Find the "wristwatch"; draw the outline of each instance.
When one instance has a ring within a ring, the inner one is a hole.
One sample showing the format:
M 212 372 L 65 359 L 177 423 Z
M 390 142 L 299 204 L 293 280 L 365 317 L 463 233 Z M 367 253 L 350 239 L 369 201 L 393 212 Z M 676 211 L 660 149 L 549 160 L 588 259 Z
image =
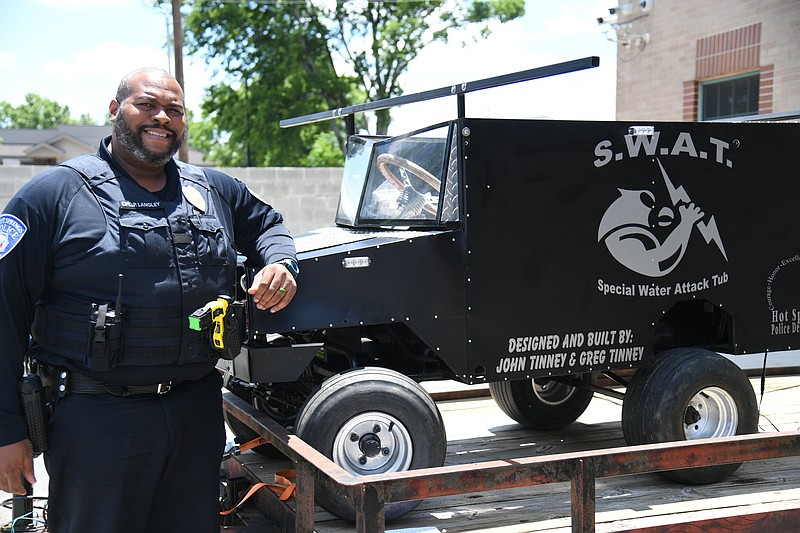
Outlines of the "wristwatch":
M 274 264 L 281 264 L 285 266 L 296 280 L 299 275 L 299 265 L 295 260 L 291 259 L 284 259 L 279 261 Z

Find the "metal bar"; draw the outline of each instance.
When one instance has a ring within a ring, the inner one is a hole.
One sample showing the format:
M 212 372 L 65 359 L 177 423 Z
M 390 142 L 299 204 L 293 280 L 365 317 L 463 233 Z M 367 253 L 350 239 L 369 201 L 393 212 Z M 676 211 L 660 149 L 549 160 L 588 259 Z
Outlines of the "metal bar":
M 488 387 L 478 386 L 480 387 L 472 387 L 465 389 L 451 391 L 435 392 L 430 393 L 431 398 L 436 402 L 451 401 L 456 400 L 480 398 L 489 398 L 491 395 Z
M 581 459 L 577 463 L 571 483 L 571 513 L 572 531 L 578 533 L 595 531 L 595 512 L 596 508 L 595 491 L 595 478 L 594 473 L 587 460 Z
M 540 457 L 485 462 L 365 476 L 359 479 L 359 483 L 380 485 L 385 502 L 423 499 L 491 490 L 499 490 L 524 486 L 570 481 L 574 468 L 573 463 L 576 457 L 562 458 L 558 456 L 544 456 Z
M 300 533 L 313 533 L 314 529 L 315 495 L 314 470 L 312 465 L 305 461 L 297 461 L 295 465 L 296 479 L 296 501 L 295 532 Z
M 357 479 L 356 483 L 380 485 L 385 502 L 411 500 L 517 487 L 571 481 L 577 460 L 590 460 L 597 477 L 611 477 L 623 475 L 795 456 L 800 456 L 800 431 L 776 434 L 769 433 L 615 448 L 593 451 L 467 464 L 366 476 Z
M 781 112 L 732 117 L 722 118 L 702 122 L 747 122 L 770 121 L 790 121 L 800 119 L 800 110 L 794 110 L 796 111 Z
M 367 486 L 361 485 L 355 508 L 356 514 L 356 533 L 383 533 L 385 530 L 385 508 L 384 501 L 380 498 L 378 489 L 373 486 Z
M 401 105 L 418 102 L 449 96 L 463 94 L 470 92 L 573 72 L 599 66 L 599 58 L 595 56 L 589 56 L 584 58 L 484 79 L 452 85 L 409 95 L 405 95 L 383 99 L 372 102 L 354 105 L 282 120 L 278 123 L 281 128 L 285 128 L 325 121 L 348 116 L 369 111 L 375 111 Z

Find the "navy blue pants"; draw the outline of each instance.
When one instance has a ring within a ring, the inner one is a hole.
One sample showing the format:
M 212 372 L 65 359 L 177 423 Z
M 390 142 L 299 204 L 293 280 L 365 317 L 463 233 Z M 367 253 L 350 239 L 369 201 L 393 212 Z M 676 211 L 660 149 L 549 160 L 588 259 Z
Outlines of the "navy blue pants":
M 49 449 L 44 456 L 49 478 L 48 530 L 52 533 L 80 533 L 97 532 L 120 533 L 219 533 L 219 492 L 220 464 L 225 441 L 221 396 L 222 378 L 216 370 L 200 380 L 183 383 L 164 395 L 142 395 L 118 397 L 108 394 L 71 394 L 60 401 L 52 418 Z

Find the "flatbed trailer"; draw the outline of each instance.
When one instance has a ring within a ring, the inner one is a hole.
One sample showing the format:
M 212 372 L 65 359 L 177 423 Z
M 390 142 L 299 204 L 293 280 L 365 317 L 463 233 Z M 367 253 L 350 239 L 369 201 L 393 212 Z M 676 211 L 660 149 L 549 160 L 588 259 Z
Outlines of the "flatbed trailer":
M 728 479 L 712 486 L 699 487 L 673 483 L 655 474 L 636 474 L 613 478 L 597 477 L 595 483 L 595 531 L 696 531 L 728 531 L 765 533 L 794 531 L 800 519 L 800 459 L 794 451 L 792 456 L 748 462 Z M 621 401 L 598 396 L 576 423 L 555 432 L 531 431 L 508 418 L 492 401 L 485 386 L 460 387 L 448 382 L 432 393 L 443 415 L 448 434 L 447 467 L 501 461 L 511 465 L 517 459 L 551 459 L 561 454 L 602 453 L 625 446 L 619 421 Z M 515 533 L 583 531 L 572 526 L 571 487 L 567 482 L 430 498 L 409 514 L 385 525 L 386 531 Z M 309 487 L 296 475 L 297 494 L 286 502 L 279 501 L 277 493 L 261 488 L 220 526 L 220 533 L 270 533 L 304 531 L 296 526 L 299 500 Z M 221 466 L 225 492 L 235 478 L 238 492 L 229 501 L 237 504 L 254 483 L 274 483 L 274 473 L 292 469 L 303 471 L 303 448 L 295 437 L 290 443 L 293 450 L 300 450 L 297 462 L 280 455 L 268 456 L 250 451 L 226 459 Z M 776 375 L 767 381 L 758 428 L 769 438 L 792 439 L 800 412 L 800 377 Z M 316 533 L 352 533 L 355 524 L 338 518 L 312 504 L 304 510 L 301 525 L 311 522 Z M 264 415 L 227 394 L 225 405 L 245 422 L 261 430 L 257 423 L 267 420 Z M 284 429 L 270 422 L 262 432 L 278 446 Z M 41 484 L 37 484 L 37 496 L 45 499 L 46 473 L 39 458 L 37 466 Z M 11 509 L 0 509 L 0 524 L 11 522 Z M 752 386 L 760 391 L 760 378 L 751 378 Z M 756 445 L 747 454 L 762 453 Z M 693 522 L 696 529 L 689 529 L 687 522 Z M 2 500 L 12 497 L 2 493 Z M 333 469 L 332 462 L 324 470 Z
M 800 411 L 800 377 L 784 376 L 769 380 L 762 401 L 761 434 L 670 445 L 626 447 L 619 421 L 621 401 L 599 396 L 575 424 L 554 432 L 530 431 L 506 417 L 492 401 L 485 387 L 456 388 L 434 393 L 450 436 L 445 467 L 405 473 L 402 481 L 390 474 L 372 476 L 364 482 L 378 484 L 379 479 L 393 480 L 393 491 L 440 491 L 449 495 L 430 498 L 410 513 L 386 525 L 373 515 L 356 524 L 338 518 L 317 507 L 302 502 L 318 476 L 348 477 L 332 463 L 317 456 L 305 458 L 308 446 L 232 395 L 226 397 L 226 408 L 264 433 L 276 446 L 299 452 L 299 459 L 293 460 L 249 452 L 231 458 L 222 466 L 226 475 L 243 479 L 243 490 L 258 482 L 273 483 L 273 473 L 297 467 L 298 473 L 310 466 L 304 487 L 301 475 L 293 479 L 298 482 L 296 498 L 281 503 L 274 492 L 264 491 L 251 499 L 250 516 L 271 516 L 271 531 L 333 533 L 370 531 L 461 532 L 506 533 L 539 532 L 630 531 L 649 532 L 684 531 L 793 532 L 800 523 L 800 441 L 796 419 Z M 674 483 L 651 472 L 693 460 L 711 461 L 722 459 L 748 462 L 725 481 L 702 487 Z M 576 461 L 582 461 L 598 475 L 581 477 L 579 472 L 570 470 Z M 507 477 L 508 471 L 539 472 L 536 476 Z M 760 378 L 751 378 L 753 388 L 760 389 Z M 476 492 L 472 489 L 480 482 L 486 490 Z M 352 491 L 350 482 L 337 490 Z M 611 477 L 622 472 L 638 472 Z M 451 479 L 460 480 L 456 488 Z

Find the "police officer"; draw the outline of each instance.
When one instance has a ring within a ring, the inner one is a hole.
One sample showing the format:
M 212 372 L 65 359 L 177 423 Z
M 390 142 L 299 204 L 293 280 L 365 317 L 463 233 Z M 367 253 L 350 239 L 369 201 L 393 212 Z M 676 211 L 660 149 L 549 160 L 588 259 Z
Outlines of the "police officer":
M 24 494 L 21 478 L 35 483 L 30 444 L 27 440 L 16 391 L 23 372 L 23 356 L 29 349 L 46 381 L 63 392 L 51 417 L 45 464 L 50 477 L 48 527 L 50 532 L 218 532 L 219 467 L 225 439 L 221 405 L 221 376 L 214 366 L 219 354 L 201 333 L 188 328 L 188 315 L 203 305 L 235 290 L 237 253 L 246 256 L 250 265 L 260 269 L 248 291 L 259 309 L 277 312 L 290 303 L 296 291 L 297 266 L 293 241 L 279 214 L 231 176 L 175 161 L 173 157 L 187 136 L 183 93 L 177 81 L 165 71 L 146 67 L 124 76 L 109 109 L 114 134 L 102 141 L 96 154 L 79 157 L 37 175 L 16 194 L 0 218 L 0 490 Z

